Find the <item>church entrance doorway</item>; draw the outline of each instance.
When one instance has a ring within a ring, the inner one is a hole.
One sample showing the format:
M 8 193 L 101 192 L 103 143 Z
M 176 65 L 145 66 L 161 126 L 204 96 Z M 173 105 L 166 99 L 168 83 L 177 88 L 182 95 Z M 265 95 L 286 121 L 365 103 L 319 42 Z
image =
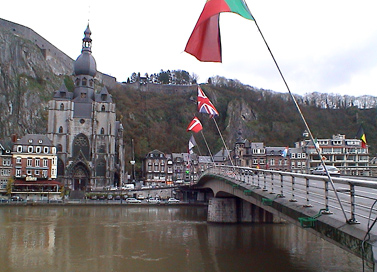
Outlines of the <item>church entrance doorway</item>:
M 86 191 L 87 187 L 91 184 L 89 183 L 90 177 L 89 172 L 87 168 L 83 165 L 81 164 L 79 164 L 75 166 L 73 173 L 73 189 L 75 190 Z

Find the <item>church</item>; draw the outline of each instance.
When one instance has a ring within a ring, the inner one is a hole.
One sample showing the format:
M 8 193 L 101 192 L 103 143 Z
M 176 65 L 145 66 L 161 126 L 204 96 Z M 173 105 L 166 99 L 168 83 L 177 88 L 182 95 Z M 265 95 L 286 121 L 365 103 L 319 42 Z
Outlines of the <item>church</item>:
M 91 50 L 92 44 L 91 33 L 89 23 L 84 33 L 81 53 L 74 63 L 73 71 L 74 81 L 74 92 L 69 91 L 64 84 L 55 93 L 53 98 L 49 103 L 48 125 L 47 136 L 57 148 L 58 161 L 57 174 L 57 179 L 72 191 L 88 191 L 103 188 L 107 186 L 121 186 L 125 177 L 124 173 L 125 167 L 123 136 L 123 127 L 120 121 L 116 121 L 116 106 L 106 87 L 96 92 L 95 83 L 96 71 L 96 63 Z

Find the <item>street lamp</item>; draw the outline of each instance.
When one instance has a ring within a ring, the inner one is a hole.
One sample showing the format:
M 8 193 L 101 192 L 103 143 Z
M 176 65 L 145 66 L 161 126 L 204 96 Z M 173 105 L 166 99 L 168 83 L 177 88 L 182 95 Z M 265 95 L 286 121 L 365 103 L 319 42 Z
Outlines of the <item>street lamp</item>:
M 135 160 L 131 160 L 130 163 L 132 167 L 131 178 L 134 183 L 135 177 L 135 170 L 134 166 L 135 164 Z

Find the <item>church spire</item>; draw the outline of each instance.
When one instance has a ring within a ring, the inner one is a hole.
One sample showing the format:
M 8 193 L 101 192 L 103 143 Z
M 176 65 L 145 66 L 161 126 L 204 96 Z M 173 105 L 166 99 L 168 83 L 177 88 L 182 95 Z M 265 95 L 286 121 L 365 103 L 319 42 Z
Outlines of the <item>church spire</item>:
M 84 32 L 84 36 L 82 46 L 82 52 L 87 51 L 91 52 L 91 47 L 92 43 L 91 34 L 92 34 L 90 29 L 89 26 L 89 21 L 86 30 Z

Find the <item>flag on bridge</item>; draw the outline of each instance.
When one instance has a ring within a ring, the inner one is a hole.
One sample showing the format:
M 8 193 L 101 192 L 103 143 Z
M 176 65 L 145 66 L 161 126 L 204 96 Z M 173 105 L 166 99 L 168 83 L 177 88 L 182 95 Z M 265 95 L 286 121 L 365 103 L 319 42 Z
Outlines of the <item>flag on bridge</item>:
M 188 152 L 189 154 L 193 154 L 194 153 L 193 148 L 197 145 L 194 137 L 193 136 L 192 134 L 191 137 L 189 141 L 188 148 Z
M 207 0 L 202 12 L 187 43 L 185 50 L 188 53 L 196 57 L 199 61 L 210 62 L 222 62 L 220 33 L 219 26 L 219 16 L 221 12 L 233 12 L 247 19 L 254 20 L 244 0 Z
M 198 111 L 202 113 L 206 113 L 210 115 L 210 117 L 215 117 L 219 115 L 219 114 L 215 107 L 204 93 L 202 89 L 198 85 L 198 96 L 197 100 L 198 106 Z
M 192 121 L 190 123 L 187 128 L 187 131 L 192 131 L 196 133 L 200 132 L 202 129 L 202 125 L 200 121 L 197 117 L 194 117 Z
M 365 134 L 362 126 L 361 125 L 357 133 L 357 139 L 360 139 L 361 141 L 362 148 L 366 148 L 367 145 L 366 136 Z

